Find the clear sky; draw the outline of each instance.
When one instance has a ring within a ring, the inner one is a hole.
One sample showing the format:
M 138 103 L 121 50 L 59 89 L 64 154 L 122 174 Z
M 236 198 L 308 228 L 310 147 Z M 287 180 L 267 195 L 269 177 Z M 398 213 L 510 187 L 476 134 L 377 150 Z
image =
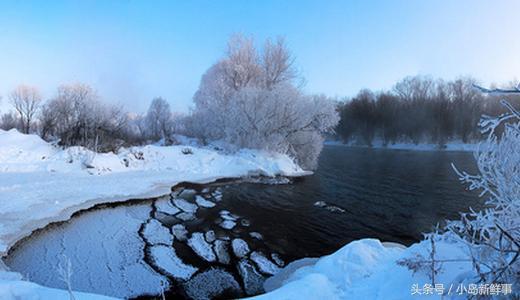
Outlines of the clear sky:
M 518 78 L 520 70 L 520 1 L 437 0 L 377 1 L 278 1 L 274 0 L 196 1 L 96 1 L 92 0 L 74 1 L 12 1 L 0 0 L 0 95 L 6 96 L 11 89 L 21 83 L 38 86 L 48 98 L 60 83 L 83 82 L 93 85 L 107 101 L 124 103 L 130 111 L 145 111 L 154 95 L 166 97 L 175 110 L 188 111 L 202 73 L 223 54 L 229 35 L 238 32 L 253 36 L 260 42 L 267 37 L 285 36 L 299 67 L 307 82 L 305 88 L 309 93 L 322 93 L 332 96 L 353 96 L 360 88 L 383 89 L 391 88 L 396 81 L 408 75 L 423 74 L 452 79 L 460 75 L 472 75 L 486 84 L 507 82 Z

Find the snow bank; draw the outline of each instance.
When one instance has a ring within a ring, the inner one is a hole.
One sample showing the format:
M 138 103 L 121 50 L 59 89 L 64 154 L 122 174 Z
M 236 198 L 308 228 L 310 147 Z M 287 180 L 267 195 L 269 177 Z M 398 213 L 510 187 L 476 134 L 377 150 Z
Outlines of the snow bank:
M 265 299 L 417 299 L 418 295 L 412 294 L 412 288 L 415 283 L 420 287 L 431 282 L 426 273 L 413 273 L 405 267 L 398 265 L 397 261 L 403 258 L 413 257 L 419 254 L 428 257 L 429 242 L 423 242 L 415 244 L 408 248 L 394 247 L 385 247 L 379 240 L 369 239 L 363 239 L 348 244 L 331 255 L 325 256 L 310 264 L 297 268 L 288 275 L 283 270 L 268 281 L 270 286 L 283 286 L 270 292 L 253 298 L 258 300 Z M 459 283 L 464 276 L 458 276 L 471 271 L 471 262 L 458 261 L 443 264 L 444 272 L 437 275 L 436 283 L 444 285 L 445 293 L 453 285 L 452 296 L 453 296 Z M 465 249 L 447 239 L 436 243 L 437 259 L 446 259 L 463 260 L 469 257 L 461 249 Z M 435 290 L 429 299 L 442 299 Z M 277 280 L 281 282 L 272 283 Z M 291 264 L 286 267 L 291 268 Z
M 123 149 L 118 153 L 97 154 L 82 147 L 73 147 L 66 149 L 57 148 L 35 135 L 24 135 L 15 130 L 6 131 L 0 130 L 0 255 L 4 255 L 13 244 L 36 229 L 41 228 L 52 222 L 68 219 L 74 212 L 91 207 L 100 203 L 122 201 L 133 199 L 157 197 L 168 194 L 172 186 L 183 181 L 206 183 L 221 178 L 241 177 L 253 175 L 278 176 L 300 176 L 309 174 L 296 165 L 288 156 L 261 151 L 244 149 L 232 154 L 226 154 L 213 149 L 190 146 L 172 146 L 162 147 L 152 145 Z M 31 290 L 57 296 L 49 298 L 60 298 L 63 291 L 53 291 L 27 282 L 17 286 L 14 281 L 4 280 L 0 278 L 0 298 L 4 298 L 1 293 L 5 291 L 15 296 L 20 291 L 14 287 L 18 286 L 29 294 L 19 294 L 29 297 Z M 5 275 L 4 268 L 0 263 L 0 275 Z M 187 154 L 186 148 L 190 148 L 191 154 Z

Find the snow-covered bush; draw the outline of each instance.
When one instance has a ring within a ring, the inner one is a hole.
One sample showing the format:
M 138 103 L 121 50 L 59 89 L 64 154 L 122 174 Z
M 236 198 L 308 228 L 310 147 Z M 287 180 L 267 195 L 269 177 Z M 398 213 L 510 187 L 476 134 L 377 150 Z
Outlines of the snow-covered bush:
M 208 70 L 202 78 L 199 88 L 194 97 L 196 106 L 190 119 L 186 124 L 192 134 L 206 140 L 222 140 L 234 146 L 269 150 L 292 155 L 304 168 L 314 168 L 324 140 L 321 135 L 332 130 L 338 121 L 334 102 L 323 96 L 313 96 L 305 95 L 296 81 L 298 77 L 290 54 L 281 38 L 275 43 L 267 40 L 261 52 L 256 49 L 252 40 L 239 36 L 231 39 L 227 55 Z
M 449 222 L 447 229 L 458 237 L 462 243 L 468 246 L 475 271 L 482 283 L 504 283 L 513 284 L 513 291 L 519 294 L 520 290 L 520 113 L 507 102 L 503 101 L 509 112 L 495 118 L 483 117 L 480 124 L 483 133 L 487 134 L 487 138 L 475 155 L 477 160 L 479 175 L 473 175 L 456 170 L 462 182 L 468 184 L 471 190 L 480 190 L 482 195 L 487 197 L 485 201 L 486 208 L 482 211 L 463 214 L 461 220 Z M 498 126 L 505 126 L 501 134 L 496 134 Z M 518 89 L 512 91 L 520 92 Z

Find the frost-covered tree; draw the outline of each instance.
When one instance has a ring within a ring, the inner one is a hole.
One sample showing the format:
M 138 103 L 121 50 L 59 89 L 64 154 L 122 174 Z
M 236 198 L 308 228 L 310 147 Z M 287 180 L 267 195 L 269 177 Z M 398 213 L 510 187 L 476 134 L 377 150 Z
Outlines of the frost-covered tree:
M 35 87 L 24 85 L 20 85 L 10 93 L 9 98 L 12 105 L 16 111 L 19 116 L 22 132 L 27 134 L 30 133 L 32 127 L 42 100 L 42 97 L 39 91 Z
M 303 93 L 296 81 L 298 77 L 293 63 L 293 59 L 283 40 L 279 39 L 274 43 L 268 40 L 261 51 L 257 50 L 252 39 L 241 36 L 234 36 L 229 43 L 226 56 L 209 68 L 202 78 L 199 88 L 194 97 L 195 109 L 187 124 L 192 134 L 207 140 L 222 140 L 235 146 L 262 149 L 290 154 L 305 168 L 314 168 L 323 143 L 322 134 L 332 130 L 338 121 L 335 103 L 324 96 L 310 96 Z
M 487 208 L 482 211 L 463 214 L 461 220 L 448 223 L 448 229 L 459 237 L 462 242 L 468 246 L 472 257 L 473 264 L 481 282 L 488 283 L 506 283 L 513 284 L 513 289 L 518 295 L 520 287 L 520 153 L 520 112 L 504 100 L 503 105 L 507 107 L 508 112 L 498 117 L 483 117 L 480 123 L 483 132 L 488 136 L 486 142 L 482 144 L 476 154 L 479 174 L 473 175 L 458 171 L 461 181 L 469 185 L 472 190 L 480 190 L 482 196 L 486 196 L 485 204 Z M 497 93 L 520 93 L 519 87 L 511 90 L 493 90 L 481 89 L 486 92 Z M 497 129 L 500 125 L 505 127 L 501 134 L 497 134 Z

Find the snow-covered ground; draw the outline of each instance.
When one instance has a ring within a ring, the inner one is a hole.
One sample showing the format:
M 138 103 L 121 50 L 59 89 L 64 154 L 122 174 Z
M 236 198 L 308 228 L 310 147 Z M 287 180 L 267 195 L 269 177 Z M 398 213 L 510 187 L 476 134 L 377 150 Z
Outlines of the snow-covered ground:
M 275 289 L 267 293 L 253 298 L 257 300 L 285 299 L 383 299 L 394 300 L 415 299 L 466 299 L 471 295 L 474 282 L 465 282 L 464 278 L 472 271 L 471 261 L 467 261 L 468 255 L 461 246 L 447 240 L 436 242 L 437 260 L 461 260 L 443 263 L 443 271 L 435 277 L 435 286 L 425 271 L 414 273 L 405 267 L 396 263 L 403 258 L 415 257 L 419 254 L 427 259 L 429 254 L 429 242 L 418 243 L 406 248 L 393 245 L 384 245 L 379 240 L 371 239 L 364 239 L 352 242 L 330 255 L 320 258 L 316 261 L 296 261 L 285 267 L 289 272 L 281 272 L 267 280 L 264 286 L 266 290 Z M 292 267 L 299 264 L 304 266 Z
M 288 156 L 253 150 L 241 150 L 234 154 L 226 154 L 210 148 L 200 148 L 189 146 L 174 146 L 162 147 L 153 145 L 123 149 L 119 153 L 97 154 L 80 147 L 72 147 L 64 150 L 53 146 L 34 135 L 24 135 L 15 130 L 6 131 L 0 130 L 0 253 L 3 257 L 13 244 L 33 231 L 55 221 L 66 220 L 75 212 L 102 203 L 154 197 L 169 194 L 172 186 L 183 181 L 205 183 L 221 178 L 241 177 L 253 175 L 276 176 L 274 175 L 297 176 L 309 174 L 296 165 Z M 19 275 L 1 270 L 6 268 L 0 260 L 0 299 L 13 298 L 19 295 L 38 297 L 39 293 L 67 297 L 67 293 L 44 288 L 25 281 L 20 281 Z M 192 153 L 186 154 L 185 148 L 190 148 Z
M 373 143 L 372 148 L 379 149 L 409 150 L 420 151 L 456 151 L 473 152 L 478 148 L 478 143 L 465 143 L 459 140 L 451 141 L 447 142 L 443 148 L 440 148 L 438 144 L 430 143 L 420 143 L 418 144 L 402 142 L 392 143 L 386 145 L 385 146 L 381 140 L 375 140 Z M 343 143 L 340 141 L 326 141 L 325 145 L 345 146 L 354 147 L 366 148 L 369 146 L 363 145 L 359 145 L 355 143 Z

